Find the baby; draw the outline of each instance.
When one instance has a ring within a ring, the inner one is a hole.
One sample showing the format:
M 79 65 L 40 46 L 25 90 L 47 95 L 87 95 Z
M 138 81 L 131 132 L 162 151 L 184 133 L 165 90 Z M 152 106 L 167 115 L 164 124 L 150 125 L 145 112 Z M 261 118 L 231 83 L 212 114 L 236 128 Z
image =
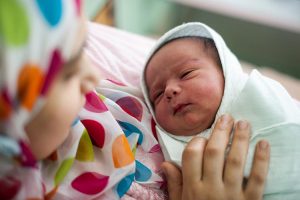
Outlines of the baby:
M 237 120 L 245 119 L 252 125 L 252 132 L 244 176 L 248 178 L 256 142 L 261 139 L 265 139 L 269 141 L 272 148 L 270 169 L 264 194 L 264 199 L 295 199 L 300 193 L 300 163 L 299 159 L 300 149 L 298 142 L 300 138 L 300 108 L 295 100 L 291 98 L 285 89 L 277 82 L 261 75 L 258 71 L 254 70 L 248 75 L 244 73 L 237 59 L 228 48 L 220 35 L 203 23 L 187 23 L 173 29 L 160 38 L 146 62 L 143 74 L 142 87 L 145 100 L 156 121 L 158 137 L 166 159 L 181 165 L 181 155 L 185 145 L 193 136 L 208 137 L 218 117 L 226 113 L 231 115 Z

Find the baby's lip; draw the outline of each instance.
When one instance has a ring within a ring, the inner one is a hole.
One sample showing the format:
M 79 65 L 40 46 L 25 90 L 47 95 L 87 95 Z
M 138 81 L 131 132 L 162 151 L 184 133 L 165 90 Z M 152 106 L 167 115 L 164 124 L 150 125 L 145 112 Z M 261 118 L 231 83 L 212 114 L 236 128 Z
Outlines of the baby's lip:
M 179 112 L 184 108 L 189 105 L 190 105 L 190 103 L 187 103 L 183 104 L 177 104 L 173 109 L 173 115 L 175 115 Z

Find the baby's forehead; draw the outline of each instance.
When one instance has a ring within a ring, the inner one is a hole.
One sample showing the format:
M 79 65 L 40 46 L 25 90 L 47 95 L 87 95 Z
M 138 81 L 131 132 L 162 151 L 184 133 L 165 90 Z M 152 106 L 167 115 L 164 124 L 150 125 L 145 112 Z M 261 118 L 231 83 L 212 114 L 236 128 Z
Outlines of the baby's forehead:
M 169 40 L 163 43 L 154 50 L 153 49 L 153 53 L 149 56 L 146 67 L 148 67 L 150 62 L 154 59 L 153 58 L 157 56 L 158 53 L 159 55 L 162 51 L 163 50 L 171 44 L 174 45 L 179 44 L 177 45 L 181 45 L 187 41 L 186 43 L 188 43 L 184 45 L 188 45 L 189 42 L 188 41 L 193 41 L 198 42 L 201 46 L 203 43 L 203 41 L 198 37 L 182 37 L 178 38 L 175 38 L 171 40 Z M 179 42 L 181 43 L 178 43 Z
M 202 50 L 210 57 L 211 53 L 215 54 L 214 58 L 219 55 L 215 44 L 213 39 L 203 37 L 193 36 L 187 36 L 185 37 L 181 37 L 172 39 L 165 42 L 158 46 L 156 50 L 154 50 L 152 54 L 149 58 L 146 65 L 145 66 L 145 72 L 146 72 L 154 58 L 155 57 L 156 57 L 163 52 L 165 53 L 166 51 L 172 53 L 172 47 L 170 50 L 170 48 L 166 50 L 167 47 L 170 47 L 171 44 L 173 48 L 175 46 L 180 46 L 185 47 L 190 45 L 195 47 L 195 44 Z M 182 48 L 184 54 L 184 47 L 183 49 Z
M 221 68 L 221 63 L 219 59 L 219 54 L 213 39 L 208 38 L 204 37 L 192 36 L 186 36 L 188 37 L 184 37 L 174 38 L 165 42 L 161 43 L 161 45 L 157 47 L 157 49 L 153 51 L 152 55 L 149 58 L 146 65 L 145 64 L 144 76 L 147 88 L 149 85 L 149 81 L 147 81 L 147 76 L 149 76 L 149 69 L 151 69 L 156 65 L 153 65 L 153 61 L 155 57 L 156 59 L 160 54 L 160 56 L 165 55 L 160 53 L 165 52 L 167 51 L 171 53 L 173 48 L 169 48 L 167 49 L 165 48 L 171 44 L 176 46 L 176 44 L 181 45 L 194 45 L 199 46 L 199 50 L 200 48 L 207 56 L 211 56 L 212 59 L 216 61 L 216 62 Z M 184 49 L 183 51 L 182 50 L 183 54 L 185 53 Z M 158 74 L 155 76 L 159 76 L 159 72 Z
M 160 51 L 160 50 L 166 46 L 167 46 L 172 43 L 173 45 L 176 42 L 182 42 L 179 44 L 185 43 L 189 43 L 189 41 L 191 41 L 197 43 L 202 46 L 205 43 L 203 42 L 209 38 L 198 37 L 194 36 L 188 36 L 184 37 L 174 38 L 163 43 L 155 50 L 151 57 L 152 57 Z
M 205 50 L 216 49 L 217 52 L 216 46 L 213 39 L 195 36 L 189 36 L 185 37 L 175 38 L 171 40 L 169 40 L 161 44 L 152 54 L 148 60 L 146 68 L 147 66 L 148 68 L 150 61 L 164 50 L 171 45 L 174 46 L 183 46 L 181 45 L 188 46 L 195 46 L 195 44 L 202 50 L 209 52 Z M 172 51 L 172 49 L 167 49 L 170 51 Z

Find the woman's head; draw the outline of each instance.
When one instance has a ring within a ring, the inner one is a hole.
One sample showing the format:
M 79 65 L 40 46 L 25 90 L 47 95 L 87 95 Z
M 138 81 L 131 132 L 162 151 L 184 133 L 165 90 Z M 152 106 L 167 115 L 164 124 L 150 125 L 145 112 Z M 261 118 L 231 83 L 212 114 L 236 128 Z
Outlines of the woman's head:
M 87 92 L 91 91 L 98 81 L 98 71 L 91 66 L 83 52 L 83 47 L 85 42 L 86 30 L 81 10 L 80 1 L 73 0 L 37 1 L 26 0 L 1 1 L 0 34 L 0 43 L 1 47 L 0 56 L 0 121 L 1 132 L 15 138 L 21 139 L 26 137 L 24 126 L 27 125 L 27 131 L 32 132 L 63 132 L 68 131 L 71 124 L 80 108 L 84 103 L 84 97 Z

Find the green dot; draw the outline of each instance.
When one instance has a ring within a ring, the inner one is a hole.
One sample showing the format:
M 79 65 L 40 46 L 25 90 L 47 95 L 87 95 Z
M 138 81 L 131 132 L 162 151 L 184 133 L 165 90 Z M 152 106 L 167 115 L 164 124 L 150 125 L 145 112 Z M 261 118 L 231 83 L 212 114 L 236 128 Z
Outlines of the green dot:
M 54 182 L 55 182 L 55 186 L 56 186 L 62 181 L 69 171 L 73 164 L 74 160 L 74 158 L 67 158 L 69 159 L 65 159 L 62 163 L 55 175 Z
M 82 135 L 78 146 L 76 155 L 76 159 L 80 161 L 93 161 L 94 159 L 94 155 L 92 142 L 90 138 L 86 129 L 85 129 Z
M 26 12 L 22 6 L 15 0 L 0 0 L 0 37 L 2 37 L 6 43 L 10 45 L 17 46 L 25 44 L 29 38 L 29 29 L 28 18 Z

